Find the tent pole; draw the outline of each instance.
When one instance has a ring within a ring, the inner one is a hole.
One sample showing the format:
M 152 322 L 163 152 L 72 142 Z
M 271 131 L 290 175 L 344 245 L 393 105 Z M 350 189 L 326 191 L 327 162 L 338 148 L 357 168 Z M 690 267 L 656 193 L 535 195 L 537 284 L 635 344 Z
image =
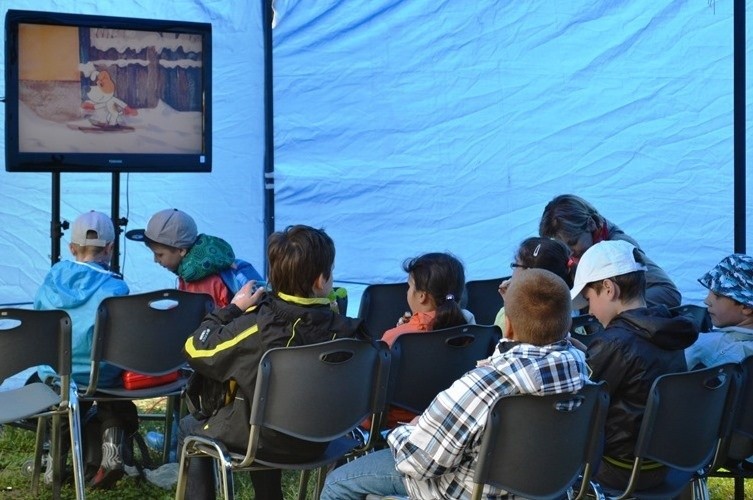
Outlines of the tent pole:
M 745 0 L 735 0 L 733 17 L 734 31 L 733 51 L 734 63 L 734 102 L 733 106 L 734 120 L 734 130 L 733 134 L 734 144 L 734 253 L 746 253 L 746 160 L 745 156 L 746 148 L 746 141 L 745 134 L 746 122 L 745 59 L 746 55 L 745 22 Z
M 263 274 L 266 278 L 266 271 L 268 267 L 266 251 L 268 237 L 275 229 L 274 169 L 274 134 L 273 111 L 273 71 L 272 48 L 272 23 L 274 14 L 272 7 L 273 0 L 262 0 L 262 9 L 264 56 L 264 116 L 265 128 L 264 183 L 264 268 Z

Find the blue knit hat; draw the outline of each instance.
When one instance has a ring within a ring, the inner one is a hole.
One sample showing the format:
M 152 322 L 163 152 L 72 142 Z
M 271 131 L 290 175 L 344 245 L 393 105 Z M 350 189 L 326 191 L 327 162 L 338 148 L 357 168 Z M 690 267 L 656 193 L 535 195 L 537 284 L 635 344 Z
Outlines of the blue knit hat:
M 748 307 L 753 308 L 753 257 L 743 254 L 732 254 L 725 258 L 711 270 L 698 279 L 699 283 L 716 294 L 730 298 Z

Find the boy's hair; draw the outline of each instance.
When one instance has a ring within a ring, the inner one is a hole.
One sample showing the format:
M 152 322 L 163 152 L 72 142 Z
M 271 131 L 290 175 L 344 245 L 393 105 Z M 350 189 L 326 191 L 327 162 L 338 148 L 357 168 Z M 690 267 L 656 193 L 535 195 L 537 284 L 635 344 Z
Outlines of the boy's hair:
M 645 294 L 646 282 L 645 271 L 635 271 L 629 273 L 616 276 L 609 278 L 620 288 L 620 302 L 625 303 L 639 298 L 645 300 Z M 602 279 L 598 281 L 587 283 L 585 288 L 592 288 L 597 294 L 601 293 L 604 287 Z M 637 248 L 633 250 L 634 258 L 637 264 L 646 265 L 641 253 Z
M 514 275 L 505 296 L 505 313 L 511 323 L 516 340 L 540 346 L 559 341 L 565 337 L 571 325 L 571 301 L 569 288 L 562 278 L 546 269 L 524 269 Z
M 539 235 L 543 237 L 560 238 L 567 242 L 577 238 L 588 229 L 591 221 L 597 229 L 604 224 L 605 220 L 589 202 L 575 195 L 565 194 L 556 197 L 547 204 L 540 220 Z
M 413 277 L 416 290 L 428 293 L 436 306 L 436 310 L 433 329 L 441 329 L 468 323 L 459 305 L 465 288 L 465 277 L 463 264 L 454 256 L 448 253 L 428 253 L 417 257 L 406 260 L 403 264 L 403 269 Z
M 76 248 L 71 250 L 77 262 L 97 262 L 109 266 L 111 255 L 109 246 L 83 245 L 72 243 L 71 245 Z M 86 234 L 86 239 L 98 239 L 98 234 L 96 231 L 90 230 Z
M 527 268 L 537 268 L 549 270 L 563 279 L 569 287 L 572 286 L 572 279 L 570 263 L 571 250 L 561 241 L 556 239 L 545 237 L 531 237 L 524 240 L 520 245 L 515 257 L 517 263 Z
M 285 230 L 272 233 L 269 238 L 267 250 L 269 266 L 268 282 L 273 291 L 300 297 L 312 297 L 312 285 L 322 274 L 327 280 L 331 276 L 335 255 L 335 248 L 333 240 L 323 230 L 304 225 L 290 225 Z

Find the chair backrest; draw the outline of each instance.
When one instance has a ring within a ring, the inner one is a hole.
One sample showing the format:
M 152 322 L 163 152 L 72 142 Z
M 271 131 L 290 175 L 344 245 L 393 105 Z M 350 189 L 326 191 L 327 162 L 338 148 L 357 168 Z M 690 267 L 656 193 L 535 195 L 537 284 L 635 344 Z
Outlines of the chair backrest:
M 730 435 L 722 449 L 723 461 L 729 460 L 739 462 L 753 456 L 753 356 L 749 356 L 740 362 L 741 376 L 741 384 L 736 405 L 733 409 L 734 413 Z
M 489 484 L 525 498 L 549 499 L 564 498 L 566 492 L 583 473 L 585 483 L 600 457 L 598 451 L 600 447 L 609 399 L 605 382 L 587 384 L 576 393 L 543 396 L 521 395 L 500 398 L 490 410 L 483 436 L 474 475 L 474 498 L 481 498 L 481 485 Z
M 504 304 L 503 299 L 499 292 L 499 286 L 501 282 L 510 278 L 508 277 L 481 280 L 474 280 L 466 282 L 466 308 L 475 315 L 476 323 L 485 325 L 489 325 L 493 324 L 497 314 Z
M 673 316 L 684 316 L 689 318 L 695 325 L 699 332 L 709 332 L 713 327 L 713 323 L 706 307 L 697 305 L 688 304 L 675 307 L 669 309 Z
M 68 377 L 71 372 L 71 321 L 69 316 L 64 310 L 35 310 L 11 308 L 0 308 L 0 381 L 24 369 L 40 365 L 48 365 L 54 369 L 58 375 Z
M 362 319 L 368 331 L 373 338 L 380 338 L 385 331 L 396 326 L 398 320 L 405 312 L 410 310 L 407 300 L 408 283 L 404 282 L 389 284 L 370 284 L 363 291 L 359 307 L 358 318 Z
M 157 291 L 125 296 L 115 296 L 104 299 L 99 306 L 94 328 L 92 356 L 92 362 L 106 361 L 121 368 L 149 375 L 163 375 L 176 370 L 185 365 L 186 361 L 182 350 L 187 339 L 200 324 L 205 315 L 213 309 L 212 296 L 173 289 L 166 289 Z
M 303 346 L 271 349 L 264 354 L 260 363 L 250 418 L 251 431 L 249 443 L 249 453 L 255 449 L 261 427 L 266 427 L 300 439 L 317 442 L 327 442 L 343 436 L 354 429 L 367 417 L 385 410 L 387 376 L 389 369 L 389 350 L 381 343 L 345 338 L 317 344 Z
M 501 330 L 493 325 L 464 325 L 445 329 L 398 336 L 391 348 L 391 357 L 390 380 L 388 392 L 388 403 L 416 413 L 423 412 L 438 393 L 446 389 L 468 371 L 476 367 L 476 362 L 492 354 L 501 337 Z
M 571 336 L 587 346 L 593 338 L 593 335 L 603 330 L 603 327 L 599 321 L 593 316 L 589 314 L 584 314 L 573 317 L 570 332 Z
M 735 395 L 734 391 L 740 371 L 736 362 L 682 373 L 669 374 L 658 377 L 652 386 L 635 448 L 635 456 L 640 459 L 650 459 L 680 470 L 689 472 L 698 470 L 709 464 L 727 428 L 731 412 L 729 406 Z

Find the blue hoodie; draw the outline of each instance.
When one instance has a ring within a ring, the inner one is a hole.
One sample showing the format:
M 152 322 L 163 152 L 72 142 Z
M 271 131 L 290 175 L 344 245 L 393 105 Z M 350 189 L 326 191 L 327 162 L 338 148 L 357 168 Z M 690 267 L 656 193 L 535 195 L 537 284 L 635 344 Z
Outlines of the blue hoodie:
M 103 299 L 113 296 L 129 295 L 129 289 L 121 276 L 106 269 L 101 263 L 62 261 L 55 264 L 49 271 L 35 297 L 34 308 L 39 310 L 62 309 L 68 313 L 72 322 L 72 375 L 79 388 L 88 387 L 91 364 L 92 338 L 97 308 Z M 114 387 L 122 384 L 120 379 L 121 369 L 113 366 L 101 363 L 98 384 L 103 387 Z M 43 378 L 51 372 L 40 370 L 39 376 Z

